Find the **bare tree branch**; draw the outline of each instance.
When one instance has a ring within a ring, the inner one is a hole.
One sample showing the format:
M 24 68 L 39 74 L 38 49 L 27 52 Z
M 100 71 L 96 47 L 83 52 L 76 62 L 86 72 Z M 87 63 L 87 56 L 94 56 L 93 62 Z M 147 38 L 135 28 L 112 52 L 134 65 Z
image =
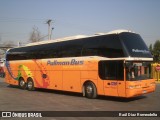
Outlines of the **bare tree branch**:
M 34 26 L 32 32 L 30 34 L 29 42 L 34 43 L 32 42 L 37 42 L 42 40 L 41 37 L 42 39 L 40 31 L 39 32 L 38 27 Z

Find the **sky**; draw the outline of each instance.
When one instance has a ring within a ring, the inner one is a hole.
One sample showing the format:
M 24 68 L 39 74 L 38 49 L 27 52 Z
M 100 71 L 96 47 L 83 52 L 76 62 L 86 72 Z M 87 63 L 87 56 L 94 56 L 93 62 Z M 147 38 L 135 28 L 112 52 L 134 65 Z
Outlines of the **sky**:
M 52 26 L 54 29 L 52 35 L 52 39 L 60 38 L 69 36 L 80 35 L 92 35 L 96 33 L 106 33 L 118 29 L 125 29 L 133 31 L 141 35 L 147 45 L 153 44 L 156 40 L 160 39 L 160 0 L 0 0 L 0 42 L 9 41 L 13 42 L 16 44 L 19 42 L 25 44 L 28 42 L 30 34 L 34 26 L 40 31 L 42 36 L 46 36 L 48 33 L 48 28 L 47 24 L 45 24 L 48 19 L 53 19 Z

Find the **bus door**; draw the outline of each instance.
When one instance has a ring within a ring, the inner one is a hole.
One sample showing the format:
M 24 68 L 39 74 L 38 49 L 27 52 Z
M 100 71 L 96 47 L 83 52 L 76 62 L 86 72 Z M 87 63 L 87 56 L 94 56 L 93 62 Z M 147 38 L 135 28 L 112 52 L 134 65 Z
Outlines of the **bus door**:
M 125 96 L 125 89 L 124 72 L 123 61 L 100 61 L 99 66 L 99 75 L 100 77 L 103 81 L 104 94 L 106 95 L 113 96 Z

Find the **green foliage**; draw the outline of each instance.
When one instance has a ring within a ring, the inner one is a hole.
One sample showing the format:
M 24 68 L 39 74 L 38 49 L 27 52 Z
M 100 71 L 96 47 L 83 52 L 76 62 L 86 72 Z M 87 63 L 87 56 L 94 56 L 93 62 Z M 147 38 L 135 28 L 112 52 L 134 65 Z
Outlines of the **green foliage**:
M 153 56 L 154 62 L 160 62 L 160 40 L 157 40 L 154 44 L 152 48 L 152 43 L 149 47 L 149 51 L 150 50 Z
M 150 44 L 149 49 L 151 52 L 152 54 L 153 49 L 152 44 Z

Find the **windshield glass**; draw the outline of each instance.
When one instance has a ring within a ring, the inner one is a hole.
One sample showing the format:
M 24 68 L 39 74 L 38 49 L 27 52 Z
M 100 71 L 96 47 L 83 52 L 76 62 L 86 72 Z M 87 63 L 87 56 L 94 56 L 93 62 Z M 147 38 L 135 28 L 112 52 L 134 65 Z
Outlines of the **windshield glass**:
M 124 33 L 119 34 L 120 40 L 121 38 L 122 45 L 126 55 L 132 57 L 143 57 L 152 58 L 152 56 L 149 50 L 148 49 L 148 48 L 143 40 L 139 34 L 132 33 L 128 33 L 124 32 Z
M 126 79 L 129 80 L 142 80 L 151 79 L 151 63 L 149 62 L 126 62 Z

